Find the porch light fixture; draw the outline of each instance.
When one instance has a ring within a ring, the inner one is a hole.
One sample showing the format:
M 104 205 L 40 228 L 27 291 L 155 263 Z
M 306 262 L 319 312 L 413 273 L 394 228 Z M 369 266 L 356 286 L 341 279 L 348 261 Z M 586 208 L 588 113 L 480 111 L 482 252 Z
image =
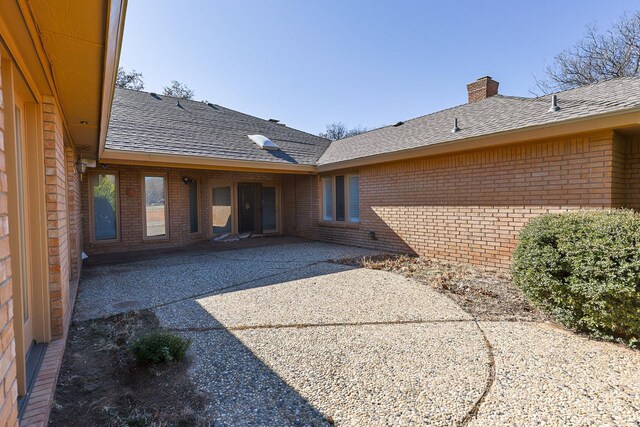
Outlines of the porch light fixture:
M 95 167 L 96 165 L 96 161 L 94 160 L 87 159 L 80 157 L 82 158 L 79 158 L 75 165 L 76 169 L 80 176 L 80 180 L 82 181 L 83 175 L 86 173 L 87 167 Z
M 185 184 L 188 185 L 195 182 L 194 181 L 194 180 L 190 178 L 186 177 L 183 177 L 182 179 Z

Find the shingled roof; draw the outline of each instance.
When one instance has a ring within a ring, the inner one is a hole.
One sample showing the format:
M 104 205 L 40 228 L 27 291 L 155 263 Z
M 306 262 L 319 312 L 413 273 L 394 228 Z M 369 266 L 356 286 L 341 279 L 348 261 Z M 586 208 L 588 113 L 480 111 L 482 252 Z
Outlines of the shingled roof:
M 640 108 L 640 78 L 628 77 L 615 79 L 557 93 L 559 111 L 550 111 L 551 95 L 531 98 L 498 95 L 476 102 L 466 104 L 370 131 L 356 136 L 332 142 L 313 135 L 215 105 L 200 102 L 180 100 L 180 107 L 176 98 L 122 89 L 116 90 L 105 148 L 135 152 L 183 155 L 276 163 L 325 166 L 347 161 L 430 146 L 511 131 L 561 123 Z M 276 143 L 282 149 L 278 151 L 262 150 L 246 136 L 260 133 Z M 451 132 L 456 118 L 459 130 Z
M 144 92 L 117 88 L 115 93 L 105 145 L 105 149 L 143 153 L 185 155 L 223 159 L 256 161 L 287 164 L 314 165 L 331 141 L 289 127 L 216 105 L 198 101 L 192 101 Z M 278 145 L 280 150 L 274 151 L 260 149 L 247 135 L 262 134 Z
M 640 77 L 628 77 L 615 79 L 557 93 L 559 111 L 550 111 L 551 95 L 531 98 L 496 95 L 478 102 L 462 105 L 406 121 L 398 126 L 391 125 L 358 135 L 333 142 L 321 157 L 317 164 L 324 165 L 417 148 L 520 129 L 552 124 L 631 109 L 640 107 Z M 458 121 L 459 132 L 452 132 L 456 117 Z

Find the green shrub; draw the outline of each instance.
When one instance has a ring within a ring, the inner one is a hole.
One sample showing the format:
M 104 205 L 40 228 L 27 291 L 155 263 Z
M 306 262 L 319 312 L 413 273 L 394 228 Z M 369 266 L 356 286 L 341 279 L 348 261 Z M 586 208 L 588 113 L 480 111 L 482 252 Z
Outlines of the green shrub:
M 597 338 L 617 340 L 636 347 L 640 341 L 640 214 L 627 210 L 611 210 L 607 211 L 586 211 L 558 214 L 547 214 L 532 220 L 522 231 L 513 257 L 512 270 L 514 282 L 535 304 L 548 311 L 559 321 L 569 327 L 588 333 Z
M 183 359 L 191 343 L 191 340 L 186 340 L 180 336 L 166 331 L 156 331 L 135 340 L 131 347 L 132 352 L 138 362 L 143 364 L 168 362 L 174 360 L 179 361 Z

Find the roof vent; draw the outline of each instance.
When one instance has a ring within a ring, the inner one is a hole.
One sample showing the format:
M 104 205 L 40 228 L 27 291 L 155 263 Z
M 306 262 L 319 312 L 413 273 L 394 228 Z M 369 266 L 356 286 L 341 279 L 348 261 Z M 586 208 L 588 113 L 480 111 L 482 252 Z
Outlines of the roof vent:
M 267 120 L 272 123 L 276 123 L 276 124 L 280 122 L 280 120 L 271 118 Z
M 257 135 L 248 135 L 248 137 L 262 149 L 265 150 L 279 150 L 279 148 L 276 144 L 266 137 L 265 136 L 256 134 Z
M 453 133 L 455 133 L 461 130 L 460 129 L 458 126 L 458 119 L 456 118 L 454 118 L 453 127 L 451 131 Z
M 558 105 L 558 99 L 557 95 L 553 94 L 551 98 L 551 108 L 550 106 L 549 112 L 556 112 L 560 110 L 560 108 Z
M 393 125 L 394 127 L 398 127 L 404 124 L 404 122 L 402 121 L 400 121 L 398 122 Z
M 154 98 L 158 100 L 162 100 L 162 99 L 157 93 L 151 92 L 150 95 Z

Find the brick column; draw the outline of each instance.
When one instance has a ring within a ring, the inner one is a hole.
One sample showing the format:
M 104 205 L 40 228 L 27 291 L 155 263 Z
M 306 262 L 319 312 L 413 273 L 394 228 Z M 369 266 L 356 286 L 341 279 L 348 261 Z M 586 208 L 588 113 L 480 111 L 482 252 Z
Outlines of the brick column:
M 66 182 L 66 166 L 63 128 L 57 105 L 52 97 L 44 96 L 43 100 L 46 200 L 48 240 L 49 274 L 49 289 L 51 305 L 51 329 L 53 338 L 63 337 L 64 329 L 70 318 L 69 283 L 69 263 Z
M 13 315 L 12 292 L 9 240 L 7 189 L 7 180 L 5 164 L 4 143 L 4 106 L 2 92 L 2 79 L 0 74 L 0 348 L 1 352 L 0 361 L 0 425 L 17 425 L 17 388 L 15 359 L 16 355 L 13 325 Z
M 69 218 L 68 222 L 69 230 L 70 259 L 71 271 L 71 279 L 75 279 L 79 277 L 81 266 L 80 254 L 82 250 L 82 222 L 81 199 L 81 185 L 79 175 L 76 170 L 76 162 L 79 158 L 79 156 L 72 147 L 66 147 L 66 154 L 68 185 L 68 212 Z

